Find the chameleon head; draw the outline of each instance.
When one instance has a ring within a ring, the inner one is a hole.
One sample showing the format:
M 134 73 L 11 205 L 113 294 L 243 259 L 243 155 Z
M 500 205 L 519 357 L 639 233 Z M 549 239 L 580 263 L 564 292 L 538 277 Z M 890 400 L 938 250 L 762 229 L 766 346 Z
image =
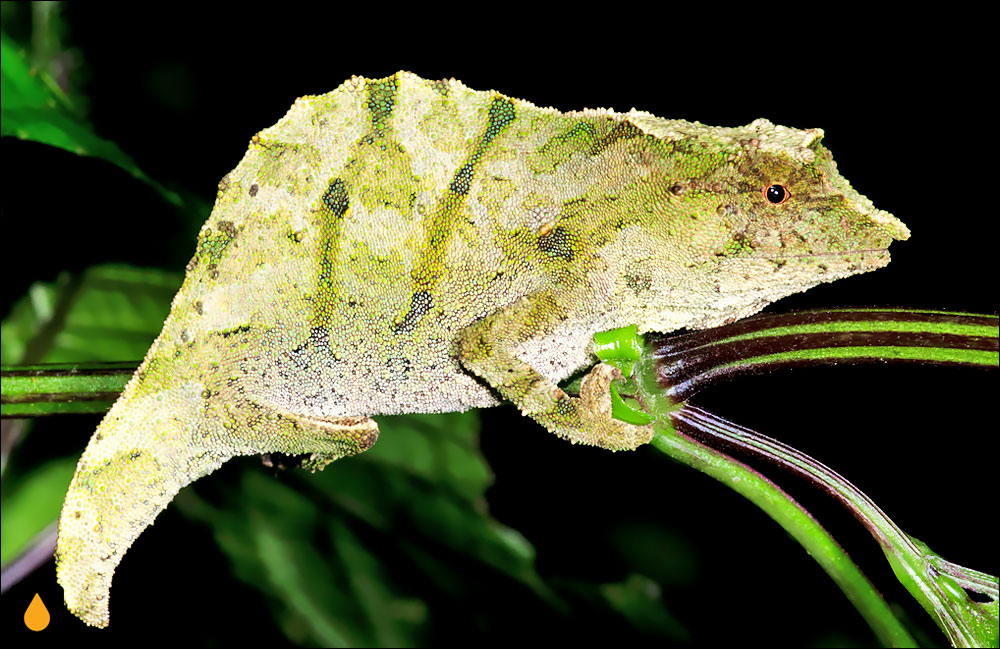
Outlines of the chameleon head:
M 906 240 L 910 233 L 904 224 L 888 212 L 875 208 L 870 200 L 853 189 L 838 171 L 829 151 L 820 144 L 824 132 L 819 129 L 803 130 L 779 126 L 761 118 L 742 128 L 718 128 L 683 122 L 648 122 L 639 126 L 660 138 L 672 155 L 667 155 L 660 205 L 665 214 L 662 236 L 676 244 L 681 237 L 687 246 L 687 267 L 702 269 L 699 294 L 714 293 L 715 299 L 704 307 L 703 315 L 687 326 L 706 327 L 747 316 L 776 299 L 822 283 L 885 266 L 889 261 L 888 245 L 894 240 Z
M 906 240 L 910 233 L 903 223 L 887 212 L 875 208 L 870 200 L 856 191 L 839 172 L 830 152 L 820 144 L 823 134 L 821 129 L 800 130 L 774 125 L 762 118 L 737 131 L 741 136 L 733 165 L 742 181 L 738 186 L 738 201 L 726 206 L 723 223 L 732 229 L 733 250 L 779 263 L 835 270 L 856 266 L 859 272 L 883 266 L 889 261 L 887 249 L 892 240 Z

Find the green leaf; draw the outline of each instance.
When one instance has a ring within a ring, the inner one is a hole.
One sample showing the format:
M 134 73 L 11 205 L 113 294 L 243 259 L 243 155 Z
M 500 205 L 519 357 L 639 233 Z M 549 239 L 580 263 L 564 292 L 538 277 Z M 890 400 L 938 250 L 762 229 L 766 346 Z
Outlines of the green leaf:
M 561 605 L 534 570 L 534 549 L 520 534 L 498 523 L 488 515 L 483 493 L 493 478 L 478 449 L 478 419 L 474 413 L 382 418 L 380 439 L 372 450 L 360 456 L 343 460 L 314 475 L 293 469 L 268 477 L 260 467 L 245 463 L 239 469 L 238 488 L 217 483 L 183 491 L 175 501 L 184 515 L 210 525 L 222 549 L 229 556 L 238 577 L 267 595 L 277 620 L 290 640 L 302 644 L 408 646 L 423 644 L 434 610 L 427 601 L 428 593 L 443 592 L 454 598 L 473 591 L 490 579 L 521 585 L 531 600 L 557 607 Z M 221 490 L 219 497 L 205 494 Z
M 478 448 L 479 419 L 472 413 L 447 413 L 438 415 L 380 418 L 381 440 L 390 439 L 389 443 L 378 443 L 362 456 L 364 462 L 374 462 L 384 467 L 405 472 L 441 486 L 446 486 L 456 494 L 471 502 L 481 500 L 484 491 L 493 482 L 493 474 Z
M 492 481 L 492 475 L 478 450 L 479 416 L 470 412 L 433 415 L 386 417 L 380 419 L 380 439 L 373 449 L 353 461 L 334 465 L 336 470 L 301 476 L 303 482 L 313 486 L 332 503 L 390 534 L 405 528 L 428 542 L 482 563 L 532 588 L 537 596 L 559 605 L 534 571 L 534 548 L 518 533 L 488 516 L 484 492 Z M 395 460 L 420 444 L 432 450 L 427 461 L 415 463 L 405 471 Z
M 61 507 L 62 500 L 76 466 L 76 457 L 62 457 L 47 462 L 37 467 L 17 484 L 15 489 L 7 489 L 9 481 L 5 479 L 3 483 L 2 508 L 2 530 L 0 534 L 0 564 L 6 565 L 8 561 L 16 557 L 33 538 L 54 521 Z
M 236 575 L 268 596 L 276 621 L 292 642 L 328 646 L 419 645 L 419 632 L 427 611 L 416 595 L 394 586 L 381 561 L 374 557 L 347 521 L 328 515 L 308 494 L 249 467 L 240 472 L 239 488 L 223 487 L 223 497 L 218 507 L 189 489 L 176 500 L 182 512 L 191 518 L 210 524 L 222 550 L 230 557 Z
M 140 360 L 159 332 L 168 313 L 171 299 L 181 284 L 181 275 L 160 270 L 108 265 L 92 267 L 77 275 L 63 273 L 52 283 L 35 283 L 29 288 L 28 295 L 17 302 L 0 326 L 2 337 L 0 352 L 3 365 L 48 362 L 105 361 Z
M 658 583 L 642 575 L 630 575 L 625 582 L 602 584 L 599 591 L 609 606 L 624 616 L 636 630 L 678 641 L 690 641 L 690 634 L 683 626 L 668 610 L 662 600 L 660 587 Z
M 43 80 L 46 73 L 35 70 L 29 65 L 27 54 L 4 34 L 0 34 L 0 51 L 2 58 L 0 69 L 0 116 L 2 120 L 2 136 L 12 136 L 53 146 L 81 155 L 103 159 L 120 167 L 134 177 L 150 185 L 169 202 L 177 206 L 182 205 L 183 200 L 179 194 L 168 189 L 142 172 L 133 160 L 114 143 L 96 135 L 89 124 L 84 123 L 73 114 L 66 99 L 52 91 L 56 84 L 46 84 Z

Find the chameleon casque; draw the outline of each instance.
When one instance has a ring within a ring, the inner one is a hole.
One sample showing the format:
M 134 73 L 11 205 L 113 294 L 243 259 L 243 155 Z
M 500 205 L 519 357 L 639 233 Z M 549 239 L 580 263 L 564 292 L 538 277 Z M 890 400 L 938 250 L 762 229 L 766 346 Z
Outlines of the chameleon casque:
M 492 92 L 473 91 L 455 80 L 429 81 L 403 71 L 384 79 L 353 78 L 326 95 L 301 97 L 278 124 L 255 135 L 243 160 L 219 185 L 217 199 L 161 334 L 81 457 L 61 511 L 56 570 L 69 609 L 90 625 L 107 626 L 111 576 L 127 549 L 181 488 L 235 456 L 274 452 L 305 454 L 312 469 L 368 449 L 379 435 L 371 415 L 465 410 L 511 401 L 526 415 L 565 439 L 615 450 L 633 449 L 651 439 L 652 429 L 611 419 L 608 387 L 616 371 L 600 363 L 584 378 L 579 397 L 566 394 L 556 383 L 594 363 L 593 333 L 636 323 L 640 332 L 709 327 L 750 315 L 781 296 L 888 264 L 890 241 L 909 237 L 905 225 L 852 189 L 820 142 L 823 132 L 782 127 L 762 119 L 740 128 L 724 128 L 603 109 L 564 113 Z

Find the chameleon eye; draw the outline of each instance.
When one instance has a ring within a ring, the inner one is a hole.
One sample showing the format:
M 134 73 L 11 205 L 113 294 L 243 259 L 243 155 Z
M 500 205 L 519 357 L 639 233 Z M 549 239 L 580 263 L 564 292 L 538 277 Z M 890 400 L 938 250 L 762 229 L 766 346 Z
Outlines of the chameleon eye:
M 777 205 L 786 202 L 791 196 L 790 192 L 787 191 L 784 186 L 778 184 L 774 184 L 763 188 L 761 192 L 770 203 Z

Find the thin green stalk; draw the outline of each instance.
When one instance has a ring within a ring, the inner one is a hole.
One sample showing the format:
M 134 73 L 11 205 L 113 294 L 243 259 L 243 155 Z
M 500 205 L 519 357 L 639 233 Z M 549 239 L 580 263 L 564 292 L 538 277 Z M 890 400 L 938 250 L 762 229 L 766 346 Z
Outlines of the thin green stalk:
M 655 421 L 656 435 L 651 444 L 679 461 L 709 474 L 756 503 L 802 544 L 844 591 L 885 644 L 893 645 L 914 643 L 882 599 L 828 533 L 792 499 L 764 477 L 721 451 L 734 446 L 802 474 L 836 497 L 862 521 L 880 543 L 897 577 L 956 646 L 997 645 L 998 578 L 947 562 L 898 528 L 871 500 L 835 472 L 794 449 L 687 404 L 692 395 L 712 383 L 735 376 L 797 366 L 870 362 L 908 362 L 959 365 L 995 369 L 998 361 L 998 320 L 997 316 L 915 310 L 845 309 L 758 317 L 710 330 L 675 336 L 649 335 L 642 341 L 633 327 L 595 335 L 597 354 L 603 361 L 616 364 L 629 379 L 621 388 L 634 396 L 622 398 L 616 386 L 611 386 L 614 417 L 637 424 Z
M 0 372 L 0 414 L 3 418 L 18 417 L 35 417 L 51 415 L 77 413 L 102 413 L 107 411 L 117 398 L 136 369 L 138 363 L 90 363 L 86 364 L 59 364 L 3 367 Z
M 935 620 L 954 645 L 959 647 L 996 646 L 998 638 L 998 578 L 948 562 L 931 551 L 929 547 L 904 532 L 866 495 L 839 474 L 807 455 L 785 444 L 729 422 L 700 408 L 686 406 L 670 415 L 674 425 L 685 435 L 704 442 L 709 436 L 714 442 L 741 449 L 803 476 L 833 496 L 854 514 L 878 541 L 896 576 L 907 590 Z M 984 601 L 975 601 L 968 592 L 977 593 Z
M 881 309 L 841 309 L 761 316 L 713 329 L 675 336 L 647 335 L 648 362 L 655 363 L 660 386 L 675 403 L 681 403 L 706 386 L 741 375 L 773 371 L 782 368 L 831 364 L 884 363 L 944 364 L 996 368 L 1000 359 L 997 342 L 1000 329 L 997 316 L 928 311 L 909 311 Z
M 658 420 L 655 426 L 656 432 L 651 444 L 674 459 L 705 473 L 725 484 L 751 501 L 777 522 L 813 557 L 838 585 L 866 620 L 882 643 L 893 647 L 916 647 L 916 643 L 896 617 L 886 602 L 830 534 L 804 509 L 792 498 L 760 473 L 724 454 L 678 433 L 666 418 Z M 780 624 L 781 611 L 775 610 L 775 624 Z

